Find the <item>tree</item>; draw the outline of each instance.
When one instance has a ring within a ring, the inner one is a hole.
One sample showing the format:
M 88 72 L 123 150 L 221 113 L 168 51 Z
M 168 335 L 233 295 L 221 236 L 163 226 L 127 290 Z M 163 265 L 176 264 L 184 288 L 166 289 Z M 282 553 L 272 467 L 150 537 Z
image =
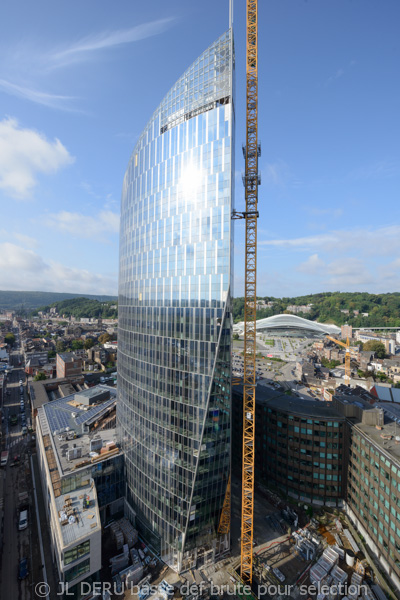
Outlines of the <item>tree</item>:
M 35 381 L 46 380 L 46 376 L 45 373 L 41 372 L 39 372 L 35 375 L 34 380 Z
M 15 337 L 12 333 L 8 333 L 4 336 L 5 342 L 5 343 L 11 346 L 11 347 L 14 345 L 15 341 Z
M 82 349 L 84 346 L 84 341 L 81 339 L 75 339 L 77 340 L 73 340 L 71 344 L 71 348 L 74 350 Z
M 103 344 L 109 342 L 111 339 L 111 337 L 109 333 L 105 333 L 101 335 L 100 335 L 98 339 L 101 344 Z
M 234 333 L 233 336 L 233 340 L 239 340 L 239 335 L 238 333 Z
M 364 350 L 367 351 L 375 352 L 377 357 L 378 358 L 382 359 L 386 357 L 386 349 L 383 343 L 378 341 L 372 340 L 368 340 L 364 345 Z
M 66 349 L 66 347 L 64 342 L 62 339 L 58 339 L 56 343 L 56 351 L 57 353 L 61 353 L 65 351 Z
M 84 348 L 87 350 L 93 347 L 94 345 L 95 344 L 93 339 L 91 338 L 87 338 L 84 343 Z

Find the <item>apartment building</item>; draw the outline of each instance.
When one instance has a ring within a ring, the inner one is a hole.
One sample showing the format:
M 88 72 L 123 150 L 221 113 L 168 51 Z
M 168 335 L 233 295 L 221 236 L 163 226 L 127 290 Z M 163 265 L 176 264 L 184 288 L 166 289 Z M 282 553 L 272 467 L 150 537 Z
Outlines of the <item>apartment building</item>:
M 82 358 L 78 357 L 75 353 L 71 352 L 67 352 L 65 353 L 57 354 L 56 361 L 56 366 L 57 378 L 64 378 L 78 375 L 82 370 Z

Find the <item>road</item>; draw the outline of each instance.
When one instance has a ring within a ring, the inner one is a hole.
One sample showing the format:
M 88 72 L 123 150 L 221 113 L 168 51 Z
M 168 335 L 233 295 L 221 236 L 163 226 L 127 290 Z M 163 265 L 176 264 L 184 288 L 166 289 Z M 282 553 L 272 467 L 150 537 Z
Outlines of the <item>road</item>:
M 32 600 L 36 597 L 34 593 L 34 586 L 36 582 L 42 581 L 42 570 L 38 540 L 38 535 L 33 494 L 32 478 L 30 470 L 30 456 L 32 449 L 31 434 L 23 435 L 21 421 L 22 414 L 20 402 L 24 397 L 26 421 L 27 425 L 31 424 L 30 408 L 26 392 L 26 383 L 23 368 L 19 364 L 22 358 L 18 351 L 11 354 L 10 363 L 15 366 L 7 375 L 7 391 L 3 399 L 2 413 L 4 417 L 2 424 L 2 450 L 9 449 L 9 458 L 7 466 L 0 469 L 0 598 L 15 600 Z M 27 492 L 29 498 L 25 501 L 28 511 L 28 527 L 22 531 L 18 531 L 19 509 L 19 500 L 18 495 L 23 492 Z M 29 576 L 23 580 L 18 580 L 18 571 L 20 558 L 28 558 Z M 11 425 L 10 420 L 12 415 L 16 415 L 18 420 L 15 425 Z M 23 393 L 21 393 L 19 380 L 23 381 Z

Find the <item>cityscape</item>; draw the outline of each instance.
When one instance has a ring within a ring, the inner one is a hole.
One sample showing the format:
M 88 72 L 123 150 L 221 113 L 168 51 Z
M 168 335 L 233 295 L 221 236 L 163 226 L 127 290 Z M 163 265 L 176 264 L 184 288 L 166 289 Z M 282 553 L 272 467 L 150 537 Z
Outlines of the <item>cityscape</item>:
M 400 599 L 400 294 L 399 229 L 398 80 L 398 5 L 340 0 L 332 7 L 313 0 L 295 5 L 261 0 L 233 0 L 194 2 L 152 0 L 145 6 L 90 1 L 81 8 L 40 0 L 36 13 L 24 0 L 6 8 L 0 65 L 0 192 L 2 216 L 0 251 L 0 597 L 15 600 L 173 600 L 393 600 Z

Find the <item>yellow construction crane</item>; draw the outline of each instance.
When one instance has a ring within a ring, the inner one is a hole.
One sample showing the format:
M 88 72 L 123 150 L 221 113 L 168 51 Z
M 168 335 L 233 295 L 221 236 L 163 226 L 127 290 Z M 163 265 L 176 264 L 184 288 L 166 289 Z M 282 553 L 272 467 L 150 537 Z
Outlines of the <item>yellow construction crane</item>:
M 327 335 L 326 338 L 341 346 L 345 348 L 345 381 L 346 385 L 350 385 L 351 371 L 351 354 L 352 350 L 350 347 L 349 338 L 347 337 L 346 343 L 342 342 L 331 336 Z
M 243 178 L 246 209 L 239 218 L 245 218 L 245 294 L 244 317 L 244 365 L 243 388 L 243 442 L 241 540 L 241 558 L 240 575 L 243 581 L 252 584 L 253 543 L 254 481 L 255 446 L 255 404 L 256 382 L 256 293 L 257 239 L 258 199 L 258 187 L 260 180 L 258 169 L 258 160 L 261 150 L 258 140 L 258 0 L 247 0 L 246 15 L 247 22 L 246 51 L 246 145 L 243 149 L 245 161 L 245 173 Z
M 258 159 L 261 153 L 261 147 L 258 141 L 258 0 L 247 0 L 246 17 L 246 144 L 243 148 L 245 163 L 245 172 L 243 178 L 245 190 L 245 212 L 233 211 L 232 219 L 245 219 L 245 293 L 244 316 L 244 364 L 243 387 L 243 437 L 242 484 L 241 545 L 240 577 L 248 584 L 252 584 L 253 540 L 254 487 L 255 445 L 255 405 L 256 383 L 256 300 L 257 233 L 258 205 L 258 187 L 261 182 L 258 170 Z M 231 487 L 229 479 L 218 531 L 222 534 L 230 530 L 230 499 Z M 234 385 L 240 382 L 234 379 Z

